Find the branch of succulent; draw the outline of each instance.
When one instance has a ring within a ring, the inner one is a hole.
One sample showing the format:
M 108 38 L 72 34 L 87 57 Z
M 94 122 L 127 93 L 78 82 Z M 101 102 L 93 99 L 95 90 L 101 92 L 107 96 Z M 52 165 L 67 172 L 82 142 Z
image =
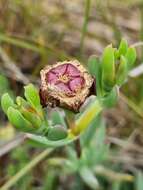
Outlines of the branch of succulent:
M 117 103 L 119 88 L 123 85 L 127 78 L 127 76 L 136 59 L 136 50 L 132 47 L 128 47 L 127 41 L 123 39 L 120 44 L 118 49 L 112 47 L 112 45 L 107 46 L 104 50 L 101 58 L 97 58 L 94 56 L 90 57 L 86 68 L 76 60 L 59 62 L 54 65 L 45 67 L 41 72 L 41 83 L 40 90 L 36 89 L 32 84 L 25 86 L 25 99 L 21 97 L 17 97 L 15 103 L 8 93 L 4 94 L 1 99 L 1 103 L 3 110 L 8 117 L 9 120 L 18 130 L 29 133 L 31 140 L 37 143 L 42 144 L 45 146 L 59 146 L 67 144 L 78 138 L 81 133 L 86 129 L 98 114 L 108 107 L 112 107 Z M 70 110 L 70 115 L 72 115 L 72 119 L 69 124 L 65 122 L 65 117 L 70 117 L 65 110 Z M 56 113 L 54 107 L 60 107 L 60 111 Z M 47 107 L 52 107 L 49 114 Z M 91 95 L 95 98 L 90 99 Z M 91 100 L 87 104 L 88 100 Z

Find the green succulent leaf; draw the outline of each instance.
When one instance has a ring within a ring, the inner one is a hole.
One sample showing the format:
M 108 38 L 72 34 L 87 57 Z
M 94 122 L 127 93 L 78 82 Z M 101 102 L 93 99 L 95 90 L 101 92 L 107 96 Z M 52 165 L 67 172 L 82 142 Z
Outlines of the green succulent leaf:
M 103 124 L 99 127 L 98 128 L 96 131 L 95 136 L 95 143 L 94 141 L 95 145 L 91 147 L 94 149 L 99 151 L 95 153 L 93 158 L 95 159 L 91 160 L 92 162 L 93 163 L 97 165 L 102 163 L 103 161 L 107 159 L 109 152 L 109 144 L 107 144 L 105 143 L 106 135 L 106 127 L 104 122 L 101 123 Z
M 20 112 L 16 109 L 12 107 L 9 107 L 7 112 L 8 118 L 12 125 L 16 127 L 18 129 L 25 132 L 31 132 L 35 131 L 33 129 L 33 127 L 30 122 L 26 120 Z
M 42 123 L 42 121 L 40 117 L 35 113 L 33 111 L 33 113 L 29 110 L 25 108 L 22 107 L 20 110 L 23 116 L 31 123 L 32 123 L 33 127 L 37 128 L 41 127 Z
M 119 95 L 118 91 L 119 91 L 117 86 L 116 86 L 109 92 L 111 93 L 108 93 L 105 97 L 104 96 L 102 100 L 103 102 L 103 106 L 109 108 L 115 106 L 118 100 L 118 93 Z
M 48 134 L 47 138 L 52 141 L 56 141 L 59 140 L 64 139 L 68 136 L 68 132 L 67 131 L 64 127 L 57 125 L 58 126 L 50 127 L 48 130 Z
M 7 113 L 7 111 L 10 106 L 14 106 L 15 105 L 13 99 L 8 95 L 10 94 L 6 93 L 2 95 L 1 101 L 1 105 L 3 110 L 6 115 Z
M 94 174 L 92 170 L 85 166 L 81 168 L 79 172 L 80 172 L 80 175 L 82 179 L 91 189 L 95 190 L 99 188 L 99 184 L 97 179 Z
M 126 40 L 124 39 L 122 39 L 120 43 L 118 51 L 119 51 L 119 55 L 122 56 L 120 55 L 125 55 L 127 51 L 128 47 L 128 44 Z
M 128 71 L 128 67 L 126 58 L 123 56 L 121 56 L 120 62 L 118 68 L 116 76 L 116 84 L 120 86 L 125 82 L 127 75 Z
M 116 61 L 120 56 L 119 51 L 117 48 L 116 48 L 114 48 L 114 55 Z
M 85 149 L 86 146 L 89 147 L 89 144 L 93 141 L 91 140 L 95 139 L 95 135 L 97 127 L 100 127 L 101 125 L 102 120 L 101 118 L 101 114 L 100 114 L 96 117 L 95 117 L 89 126 L 81 136 L 81 139 L 80 137 L 82 147 L 84 147 Z
M 96 81 L 96 89 L 97 97 L 99 94 L 99 97 L 102 93 L 102 89 L 101 85 L 102 87 L 101 76 L 101 67 L 100 60 L 95 56 L 91 56 L 88 61 L 88 67 L 89 71 L 91 74 L 91 75 L 95 77 Z
M 91 56 L 88 61 L 88 67 L 89 71 L 91 74 L 92 75 L 96 77 L 97 76 L 100 63 L 97 57 L 95 56 Z
M 81 133 L 83 131 L 90 125 L 93 120 L 102 110 L 103 109 L 101 103 L 97 98 L 94 102 L 93 101 L 91 105 L 89 105 L 89 106 L 80 116 L 76 121 L 75 124 L 75 126 L 72 130 L 73 133 L 77 135 Z
M 0 74 L 0 96 L 4 93 L 8 91 L 10 88 L 9 89 L 9 84 L 8 80 L 5 76 Z
M 52 140 L 47 139 L 47 137 L 39 136 L 41 135 L 28 134 L 29 143 L 33 144 L 31 145 L 38 147 L 36 146 L 43 147 L 58 147 L 66 145 L 74 141 L 74 139 L 75 141 L 77 137 L 71 136 L 73 137 L 68 136 L 67 138 L 59 140 L 54 141 Z
M 52 125 L 62 125 L 66 128 L 67 127 L 66 124 L 63 114 L 59 111 L 57 110 L 53 110 L 55 111 L 52 111 L 51 115 Z
M 114 85 L 115 83 L 115 63 L 114 50 L 110 44 L 109 46 L 107 46 L 104 50 L 102 58 L 102 79 L 103 89 L 106 91 L 110 91 Z
M 19 107 L 23 106 L 27 106 L 29 104 L 30 105 L 25 99 L 19 96 L 17 96 L 16 101 L 16 102 Z
M 16 100 L 17 103 L 19 107 L 19 110 L 22 114 L 28 121 L 32 123 L 33 127 L 38 128 L 42 125 L 42 119 L 41 119 L 39 114 L 37 113 L 33 107 L 31 107 L 31 106 L 26 100 L 21 97 L 17 97 Z
M 129 47 L 125 56 L 127 60 L 128 66 L 128 67 L 130 70 L 133 66 L 135 62 L 136 58 L 137 54 L 136 56 L 136 51 L 134 47 Z
M 25 96 L 27 100 L 31 105 L 34 109 L 41 113 L 42 107 L 40 103 L 40 99 L 38 91 L 34 86 L 33 84 L 30 84 L 24 87 L 25 89 Z
M 106 144 L 105 140 L 106 134 L 106 129 L 105 124 L 103 120 L 101 120 L 100 123 L 93 124 L 96 129 L 95 131 L 94 129 L 94 134 L 91 135 L 92 141 L 90 139 L 90 143 L 86 148 L 84 145 L 83 150 L 82 159 L 84 163 L 88 163 L 86 164 L 92 166 L 94 165 L 95 166 L 100 164 L 104 162 L 103 161 L 107 159 L 109 151 L 109 144 Z M 94 171 L 94 168 L 93 169 Z
M 143 174 L 140 170 L 136 173 L 136 177 L 135 186 L 136 188 L 134 189 L 138 190 L 142 190 L 143 184 Z
M 105 123 L 101 123 L 103 124 L 96 130 L 95 138 L 95 142 L 96 146 L 104 146 L 105 144 L 106 132 L 106 128 Z

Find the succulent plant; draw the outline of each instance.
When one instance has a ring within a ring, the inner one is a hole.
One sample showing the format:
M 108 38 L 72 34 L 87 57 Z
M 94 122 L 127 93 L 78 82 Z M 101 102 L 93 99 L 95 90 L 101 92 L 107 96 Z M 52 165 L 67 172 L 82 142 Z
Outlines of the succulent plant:
M 129 71 L 133 66 L 136 59 L 136 50 L 132 47 L 128 47 L 127 41 L 123 39 L 120 44 L 118 49 L 112 47 L 112 45 L 107 46 L 104 50 L 101 58 L 97 58 L 93 56 L 89 59 L 87 69 L 80 63 L 76 60 L 70 61 L 59 62 L 51 66 L 46 66 L 41 72 L 41 85 L 39 90 L 30 84 L 25 87 L 25 100 L 21 97 L 17 97 L 15 102 L 8 93 L 4 94 L 1 99 L 2 110 L 7 114 L 9 120 L 15 127 L 21 131 L 30 133 L 32 134 L 28 134 L 29 138 L 33 141 L 44 146 L 60 146 L 69 143 L 79 137 L 80 134 L 85 130 L 101 111 L 108 107 L 113 107 L 116 103 L 118 99 L 119 87 L 126 81 Z M 56 107 L 54 106 L 65 108 L 70 110 L 70 114 L 66 110 L 66 115 L 70 121 L 70 123 L 65 123 L 65 114 L 61 114 L 61 112 L 56 112 L 56 114 L 47 115 L 47 110 L 42 108 L 47 106 Z M 91 94 L 95 96 L 86 107 L 85 102 Z M 79 107 L 83 107 L 82 111 Z M 79 112 L 78 115 L 74 113 Z M 95 90 L 92 90 L 94 86 Z M 96 86 L 95 83 L 95 78 L 96 80 Z

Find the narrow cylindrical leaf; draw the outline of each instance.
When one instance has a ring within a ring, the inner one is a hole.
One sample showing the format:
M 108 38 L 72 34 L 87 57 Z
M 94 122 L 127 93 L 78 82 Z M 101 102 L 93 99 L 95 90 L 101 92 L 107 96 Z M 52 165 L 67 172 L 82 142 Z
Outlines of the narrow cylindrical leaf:
M 42 125 L 42 121 L 39 116 L 35 113 L 33 113 L 29 110 L 23 107 L 20 109 L 20 110 L 23 116 L 31 123 L 32 123 L 33 127 L 38 128 Z
M 53 110 L 50 115 L 51 115 L 52 126 L 53 125 L 58 125 L 59 124 L 65 127 L 67 127 L 65 120 L 64 114 L 58 110 Z M 73 115 L 73 112 L 72 113 Z
M 120 55 L 125 55 L 127 51 L 128 47 L 128 44 L 126 40 L 124 39 L 122 39 L 120 43 L 118 51 L 119 51 L 119 55 L 122 56 Z
M 93 190 L 99 189 L 99 183 L 97 179 L 92 170 L 91 171 L 88 167 L 84 166 L 85 167 L 80 168 L 79 173 L 82 179 L 85 183 L 86 184 Z
M 80 133 L 88 127 L 93 120 L 102 110 L 102 106 L 99 100 L 98 99 L 94 101 L 85 111 L 79 118 L 80 119 L 77 119 L 75 126 L 72 130 L 72 133 L 76 135 L 80 134 Z
M 116 76 L 116 84 L 120 86 L 124 83 L 127 76 L 128 69 L 127 62 L 126 58 L 123 56 L 122 55 L 120 61 Z
M 116 61 L 120 56 L 119 51 L 117 48 L 116 48 L 114 48 L 114 55 Z
M 13 125 L 18 129 L 25 132 L 32 132 L 34 128 L 33 127 L 31 123 L 24 118 L 20 112 L 16 109 L 12 107 L 9 107 L 7 112 L 8 118 L 12 125 Z
M 91 56 L 88 61 L 88 69 L 91 74 L 96 77 L 98 72 L 98 70 L 100 63 L 97 57 L 95 56 Z
M 17 105 L 20 106 L 26 106 L 28 103 L 25 99 L 19 96 L 17 96 L 16 101 Z M 29 103 L 29 105 L 30 105 L 30 104 Z
M 135 63 L 136 57 L 136 51 L 134 47 L 130 47 L 130 49 L 129 47 L 125 56 L 127 60 L 129 70 L 130 69 L 132 68 L 134 63 Z
M 16 101 L 19 106 L 18 110 L 19 108 L 19 110 L 22 114 L 28 121 L 32 123 L 33 127 L 38 128 L 42 125 L 42 118 L 40 116 L 39 112 L 36 111 L 30 104 L 31 103 L 29 103 L 21 97 L 17 97 L 16 100 Z
M 91 56 L 88 61 L 88 68 L 91 75 L 94 76 L 95 80 L 95 85 L 96 83 L 95 88 L 95 93 L 100 96 L 102 93 L 102 83 L 101 79 L 102 81 L 101 75 L 102 77 L 101 72 L 101 63 L 99 59 L 95 56 Z
M 17 96 L 16 101 L 19 106 L 19 110 L 22 114 L 28 121 L 32 123 L 33 127 L 38 128 L 42 125 L 42 120 L 38 112 L 36 112 L 36 110 L 27 102 L 22 97 L 18 97 Z
M 48 136 L 46 137 L 50 140 L 55 141 L 63 139 L 67 137 L 68 133 L 66 129 L 60 125 L 57 125 L 53 127 L 50 127 L 48 131 Z
M 118 100 L 118 96 L 119 92 L 117 91 L 119 91 L 118 86 L 117 86 L 113 87 L 113 89 L 109 92 L 111 93 L 109 93 L 102 99 L 104 107 L 110 108 L 111 107 L 115 106 Z
M 77 137 L 73 136 L 69 136 L 66 138 L 59 140 L 49 140 L 47 137 L 39 135 L 30 134 L 26 135 L 28 136 L 28 142 L 36 147 L 46 148 L 53 147 L 60 147 L 71 143 L 77 139 Z
M 103 53 L 102 62 L 102 81 L 103 87 L 105 91 L 110 91 L 114 85 L 115 83 L 115 63 L 114 54 L 114 50 L 111 45 L 110 45 L 106 47 Z
M 3 94 L 3 95 L 1 99 L 1 105 L 3 110 L 6 115 L 7 113 L 7 111 L 10 106 L 14 106 L 14 102 L 12 98 L 10 97 L 8 93 L 7 93 Z
M 42 108 L 40 103 L 40 99 L 38 91 L 34 86 L 35 85 L 30 84 L 24 87 L 25 89 L 25 96 L 27 100 L 35 110 L 36 110 L 40 113 L 42 114 L 42 110 L 41 112 Z

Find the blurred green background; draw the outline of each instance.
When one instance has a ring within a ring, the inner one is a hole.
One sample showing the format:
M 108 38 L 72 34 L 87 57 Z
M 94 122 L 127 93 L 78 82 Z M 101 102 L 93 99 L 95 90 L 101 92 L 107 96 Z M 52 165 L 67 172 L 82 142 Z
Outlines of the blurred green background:
M 12 96 L 23 95 L 23 85 L 31 82 L 37 85 L 39 84 L 39 75 L 41 68 L 48 64 L 53 64 L 57 61 L 62 60 L 77 59 L 86 65 L 89 56 L 93 55 L 100 56 L 105 46 L 111 43 L 116 47 L 122 38 L 127 39 L 130 45 L 136 44 L 137 54 L 137 59 L 135 67 L 141 65 L 137 72 L 141 72 L 143 67 L 143 0 L 71 0 L 0 0 L 0 96 L 5 92 L 9 92 Z M 90 189 L 113 190 L 143 190 L 143 123 L 143 74 L 138 75 L 135 77 L 130 77 L 126 84 L 122 87 L 118 105 L 113 109 L 104 111 L 104 118 L 95 121 L 94 125 L 98 128 L 90 143 L 85 146 L 82 157 L 78 160 L 73 145 L 54 150 L 47 158 L 47 151 L 42 158 L 40 157 L 44 150 L 30 146 L 24 138 L 24 135 L 17 132 L 14 129 L 8 122 L 0 108 L 0 187 L 13 177 L 19 171 L 26 171 L 23 175 L 12 182 L 9 189 L 18 190 L 86 190 Z M 30 169 L 24 170 L 25 166 Z M 96 168 L 91 173 L 91 169 Z M 105 134 L 105 126 L 107 131 Z M 34 163 L 31 167 L 31 162 Z

